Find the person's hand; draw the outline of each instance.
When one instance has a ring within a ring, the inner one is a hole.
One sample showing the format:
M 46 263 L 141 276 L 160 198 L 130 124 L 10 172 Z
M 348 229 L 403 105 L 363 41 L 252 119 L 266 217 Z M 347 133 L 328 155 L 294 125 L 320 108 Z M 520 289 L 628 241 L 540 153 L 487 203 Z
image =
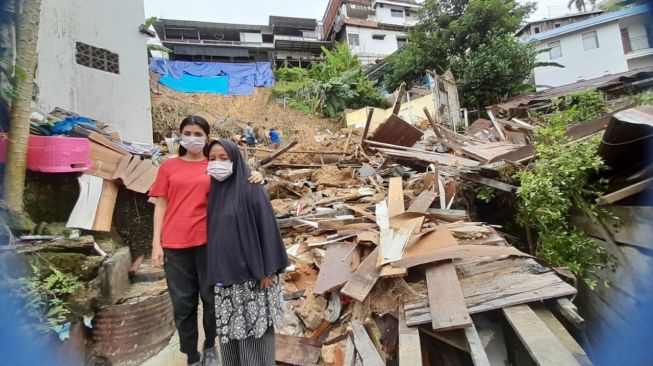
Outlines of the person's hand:
M 273 282 L 272 278 L 268 277 L 264 277 L 266 278 L 261 279 L 259 283 L 260 288 L 262 289 L 266 289 L 270 287 L 273 283 Z
M 152 248 L 152 252 L 151 257 L 152 263 L 154 267 L 161 268 L 163 267 L 164 259 L 163 251 L 160 243 L 154 243 L 153 241 Z
M 256 171 L 253 171 L 248 179 L 250 183 L 255 184 L 264 184 L 265 182 L 261 173 Z

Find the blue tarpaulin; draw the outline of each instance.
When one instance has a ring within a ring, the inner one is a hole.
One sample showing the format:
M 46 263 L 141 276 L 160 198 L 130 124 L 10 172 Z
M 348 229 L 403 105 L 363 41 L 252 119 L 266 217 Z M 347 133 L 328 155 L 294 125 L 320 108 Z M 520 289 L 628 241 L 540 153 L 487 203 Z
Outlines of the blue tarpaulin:
M 153 59 L 151 66 L 151 70 L 164 76 L 169 76 L 164 80 L 176 79 L 178 86 L 190 88 L 186 83 L 187 80 L 196 80 L 187 78 L 187 76 L 199 78 L 213 78 L 221 76 L 228 78 L 228 95 L 252 95 L 254 87 L 270 87 L 274 85 L 274 77 L 270 62 L 244 63 L 191 62 L 183 61 L 173 61 L 162 59 Z M 165 83 L 161 81 L 166 85 L 176 90 L 183 91 Z
M 162 75 L 159 80 L 160 83 L 174 90 L 182 92 L 193 93 L 207 93 L 228 95 L 229 86 L 229 80 L 227 76 L 209 77 L 200 77 L 183 74 L 181 78 L 177 79 L 170 75 Z

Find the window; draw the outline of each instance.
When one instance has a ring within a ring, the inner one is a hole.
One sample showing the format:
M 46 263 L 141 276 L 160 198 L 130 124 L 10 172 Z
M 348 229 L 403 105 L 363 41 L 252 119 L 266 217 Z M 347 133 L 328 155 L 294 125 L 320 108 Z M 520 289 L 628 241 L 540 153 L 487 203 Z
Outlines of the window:
M 373 34 L 372 37 L 374 40 L 383 40 L 385 39 L 385 35 L 383 34 Z
M 534 28 L 534 33 L 537 34 L 541 32 L 539 31 L 541 31 L 539 26 L 535 27 Z
M 558 28 L 562 25 L 560 23 L 554 23 L 554 28 Z
M 397 36 L 397 44 L 398 48 L 401 48 L 407 44 L 407 38 L 402 36 Z
M 83 66 L 111 73 L 119 74 L 119 55 L 108 50 L 99 48 L 80 42 L 76 42 L 76 63 Z
M 590 50 L 594 49 L 599 48 L 599 44 L 598 40 L 597 33 L 596 31 L 590 31 L 592 32 L 587 32 L 582 34 L 582 38 L 584 50 Z
M 357 34 L 348 34 L 348 44 L 351 46 L 359 46 L 360 42 L 359 41 L 359 35 Z
M 394 17 L 404 17 L 404 11 L 400 9 L 391 9 L 391 16 Z
M 556 59 L 562 57 L 562 54 L 560 41 L 554 41 L 556 42 L 552 42 L 548 43 L 548 44 L 550 59 Z
M 406 16 L 410 18 L 414 18 L 417 17 L 417 13 L 416 11 L 406 10 Z

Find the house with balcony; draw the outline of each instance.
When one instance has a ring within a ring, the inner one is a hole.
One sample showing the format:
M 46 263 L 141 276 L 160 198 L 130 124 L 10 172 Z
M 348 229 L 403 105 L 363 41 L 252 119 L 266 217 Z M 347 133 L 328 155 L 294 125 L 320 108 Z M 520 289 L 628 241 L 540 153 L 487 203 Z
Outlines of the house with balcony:
M 593 10 L 584 12 L 569 14 L 561 16 L 541 19 L 524 23 L 515 33 L 515 37 L 526 37 L 559 28 L 563 26 L 601 15 L 605 12 L 602 10 Z
M 308 67 L 313 61 L 321 59 L 323 46 L 329 48 L 332 42 L 322 41 L 322 28 L 315 19 L 274 16 L 269 16 L 269 26 L 272 27 L 274 46 L 274 61 L 277 66 L 286 65 L 296 67 Z
M 173 52 L 170 56 L 171 60 L 206 62 L 227 62 L 231 63 L 256 62 L 273 62 L 274 38 L 271 25 L 255 25 L 220 23 L 165 19 L 160 19 L 155 23 L 154 27 L 159 38 L 165 47 L 170 48 Z
M 541 51 L 537 56 L 537 61 L 561 64 L 563 68 L 551 66 L 534 68 L 534 80 L 538 90 L 549 88 L 653 66 L 653 34 L 650 15 L 646 5 L 639 5 L 608 13 L 530 36 L 528 39 L 537 43 L 537 48 Z
M 407 43 L 407 31 L 418 23 L 417 12 L 420 6 L 415 0 L 330 0 L 323 18 L 323 25 L 324 39 L 330 41 L 347 42 L 353 52 L 360 60 L 364 67 L 368 68 L 396 51 Z

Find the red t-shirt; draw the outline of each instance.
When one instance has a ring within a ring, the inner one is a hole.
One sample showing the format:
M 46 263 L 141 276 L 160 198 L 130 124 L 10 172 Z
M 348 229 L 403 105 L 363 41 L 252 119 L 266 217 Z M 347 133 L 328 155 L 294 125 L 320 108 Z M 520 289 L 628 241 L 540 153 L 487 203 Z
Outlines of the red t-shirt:
M 150 197 L 164 197 L 168 199 L 168 204 L 164 219 L 161 236 L 161 247 L 179 249 L 202 245 L 207 243 L 207 204 L 210 187 L 210 178 L 206 171 L 208 160 L 196 161 L 186 161 L 180 158 L 174 158 L 164 162 L 160 167 L 156 180 L 149 193 Z

